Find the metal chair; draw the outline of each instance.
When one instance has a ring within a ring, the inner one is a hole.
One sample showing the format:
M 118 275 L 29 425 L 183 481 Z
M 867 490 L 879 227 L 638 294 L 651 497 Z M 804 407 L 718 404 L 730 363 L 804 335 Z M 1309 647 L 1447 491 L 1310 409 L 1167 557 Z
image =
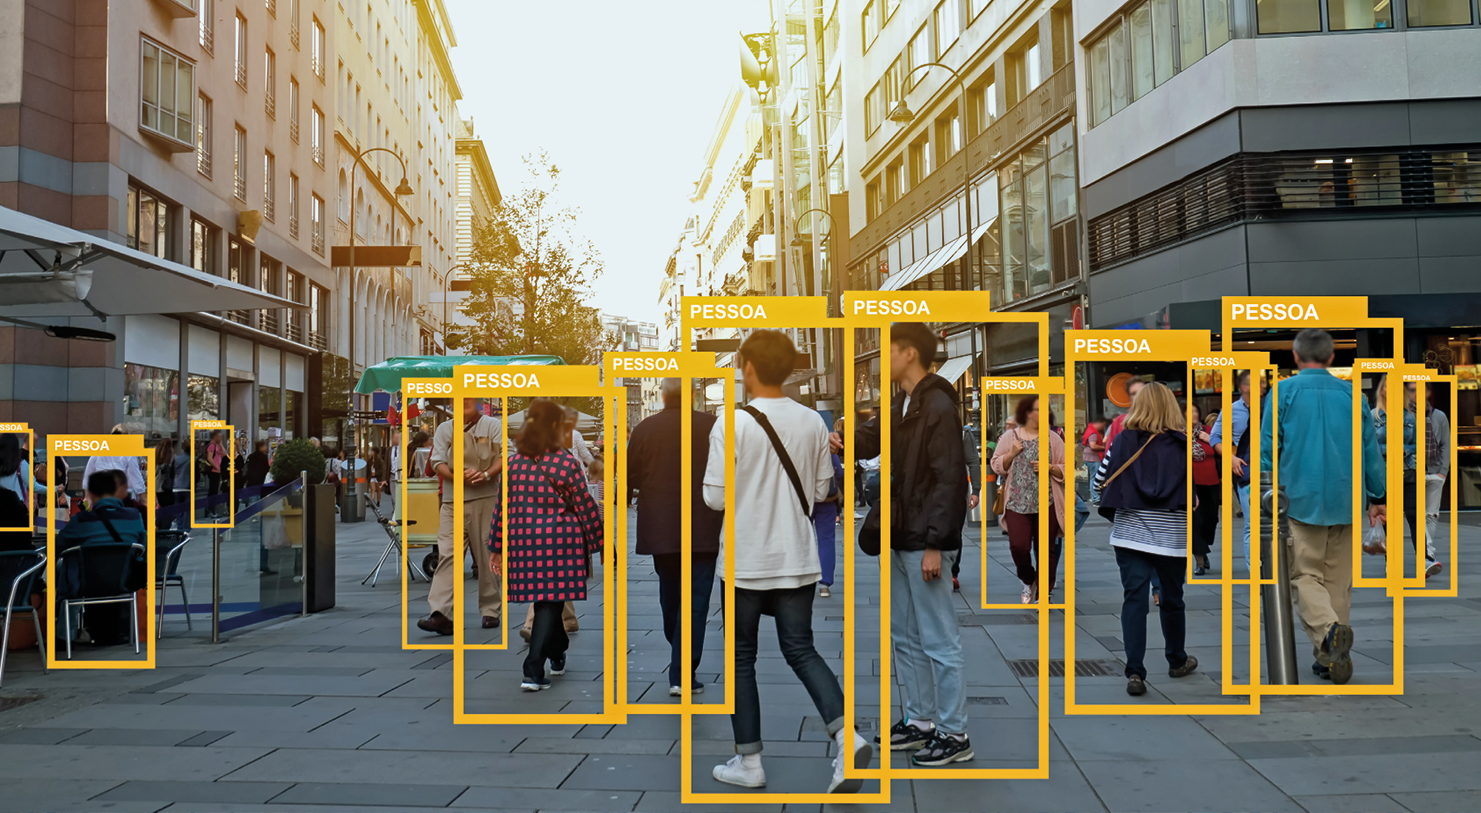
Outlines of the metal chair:
M 9 634 L 13 612 L 29 612 L 32 618 L 44 671 L 46 663 L 45 643 L 37 609 L 31 605 L 30 601 L 37 575 L 45 566 L 45 551 L 0 551 L 0 586 L 9 582 L 8 599 L 4 607 L 3 632 L 0 632 L 0 681 L 3 681 L 4 668 L 8 650 Z
M 188 598 L 183 577 L 176 572 L 184 548 L 191 540 L 190 534 L 183 531 L 157 531 L 156 542 L 156 551 L 164 550 L 161 558 L 156 564 L 156 586 L 159 594 L 158 605 L 157 638 L 161 638 L 165 605 L 165 595 L 167 587 L 173 585 L 178 587 L 181 594 L 188 631 L 193 629 Z
M 389 536 L 390 540 L 373 570 L 362 581 L 362 586 L 369 581 L 371 587 L 375 587 L 380 570 L 394 549 L 400 559 L 405 561 L 412 580 L 419 576 L 428 582 L 431 578 L 409 558 L 405 554 L 402 542 L 402 527 L 416 524 L 415 520 L 402 520 L 387 518 L 379 511 L 379 507 L 367 495 L 364 497 L 367 507 Z
M 115 604 L 127 603 L 130 607 L 129 634 L 137 655 L 140 651 L 139 628 L 140 620 L 136 590 L 130 589 L 128 585 L 135 562 L 147 554 L 145 546 L 137 543 L 99 542 L 70 548 L 61 552 L 58 558 L 58 566 L 65 566 L 75 560 L 78 586 L 77 596 L 60 600 L 68 660 L 72 659 L 72 633 L 70 609 L 76 605 L 84 614 L 88 605 Z

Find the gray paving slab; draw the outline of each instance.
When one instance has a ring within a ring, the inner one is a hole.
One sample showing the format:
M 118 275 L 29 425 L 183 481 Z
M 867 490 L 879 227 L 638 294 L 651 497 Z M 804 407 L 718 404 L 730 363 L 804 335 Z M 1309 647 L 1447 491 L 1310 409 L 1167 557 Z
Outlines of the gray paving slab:
M 310 750 L 284 750 L 269 754 L 232 773 L 229 777 L 235 781 L 272 781 L 357 783 L 372 784 L 394 782 L 469 786 L 516 787 L 558 787 L 583 759 L 578 755 L 512 754 L 468 754 L 451 752 Z
M 5 779 L 0 797 L 0 810 L 25 811 L 29 813 L 44 809 L 51 805 L 60 805 L 81 803 L 122 784 L 125 780 L 95 779 L 30 778 L 10 777 Z
M 245 674 L 241 675 L 212 675 L 185 682 L 174 688 L 178 691 L 188 693 L 259 694 L 272 694 L 300 696 L 306 694 L 322 697 L 380 697 L 411 679 L 396 675 L 339 676 L 282 674 L 274 675 Z
M 1402 813 L 1408 809 L 1391 797 L 1381 794 L 1351 794 L 1345 795 L 1295 797 L 1295 801 L 1309 813 Z
M 1152 761 L 1168 759 L 1198 759 L 1215 760 L 1238 759 L 1237 755 L 1201 726 L 1185 717 L 1157 716 L 1123 717 L 1099 717 L 1073 716 L 1052 720 L 1051 727 L 1076 761 L 1097 760 L 1119 760 Z
M 1076 763 L 1103 803 L 1112 811 L 1228 810 L 1253 811 L 1300 811 L 1300 807 L 1283 792 L 1247 764 L 1238 760 L 1166 760 L 1139 762 L 1131 771 L 1123 761 L 1087 761 Z
M 1388 754 L 1380 757 L 1364 756 L 1318 757 L 1249 760 L 1249 764 L 1282 790 L 1293 796 L 1356 793 L 1406 793 L 1430 791 L 1481 791 L 1481 773 L 1476 772 L 1477 754 L 1469 751 L 1460 753 Z
M 156 746 L 171 746 L 180 744 L 205 732 L 198 730 L 149 729 L 120 729 L 98 728 L 83 733 L 66 741 L 68 745 L 94 745 L 127 746 L 145 745 Z
M 558 789 L 498 788 L 475 787 L 468 790 L 451 803 L 452 808 L 470 808 L 487 810 L 528 809 L 546 811 L 630 811 L 638 802 L 642 793 L 629 791 L 597 791 Z
M 1407 809 L 1419 813 L 1439 813 L 1443 811 L 1472 811 L 1481 810 L 1481 791 L 1430 791 L 1428 792 L 1400 793 L 1389 794 L 1393 798 Z
M 246 694 L 216 694 L 186 694 L 166 695 L 168 703 L 179 706 L 234 706 L 257 707 L 290 707 L 299 705 L 310 699 L 310 695 L 268 695 Z M 119 702 L 117 699 L 109 702 Z
M 63 744 L 41 748 L 19 745 L 0 745 L 0 780 L 25 779 L 49 779 L 70 780 L 84 774 L 91 779 L 208 781 L 219 778 L 266 755 L 267 749 L 210 747 L 198 748 L 178 748 L 159 746 L 72 746 Z
M 40 727 L 42 728 L 23 728 L 0 731 L 0 744 L 33 745 L 54 745 L 84 733 L 88 729 Z
M 637 791 L 664 790 L 679 791 L 679 773 L 681 762 L 678 756 L 656 756 L 625 754 L 604 754 L 588 756 L 559 787 L 586 790 L 620 790 Z
M 467 791 L 467 785 L 327 783 L 299 783 L 272 798 L 274 804 L 413 806 L 444 807 Z
M 290 783 L 272 782 L 199 782 L 177 781 L 129 781 L 95 797 L 96 802 L 143 801 L 170 802 L 213 802 L 253 804 L 266 802 L 291 787 Z
M 89 728 L 187 729 L 195 731 L 208 730 L 270 730 L 307 731 L 344 714 L 350 709 L 341 701 L 337 708 L 323 705 L 308 707 L 304 705 L 290 708 L 197 706 L 170 704 L 158 706 L 99 704 L 67 714 L 45 723 L 46 727 Z

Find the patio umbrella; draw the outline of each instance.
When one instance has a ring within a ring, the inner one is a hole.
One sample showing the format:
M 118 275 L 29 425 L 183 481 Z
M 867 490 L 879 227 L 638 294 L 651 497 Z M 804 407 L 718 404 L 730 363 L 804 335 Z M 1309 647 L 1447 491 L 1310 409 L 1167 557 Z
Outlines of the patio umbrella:
M 399 390 L 402 378 L 451 378 L 455 367 L 473 365 L 483 366 L 564 365 L 564 361 L 558 356 L 544 355 L 494 356 L 426 356 L 394 357 L 365 369 L 354 391 L 361 394 L 368 394 L 378 390 L 392 392 Z

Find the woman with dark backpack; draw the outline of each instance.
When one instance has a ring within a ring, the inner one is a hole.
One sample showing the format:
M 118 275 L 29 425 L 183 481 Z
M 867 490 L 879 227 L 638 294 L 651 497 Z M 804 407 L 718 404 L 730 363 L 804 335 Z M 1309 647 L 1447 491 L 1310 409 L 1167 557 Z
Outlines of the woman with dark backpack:
M 1171 391 L 1163 384 L 1150 382 L 1137 393 L 1121 430 L 1112 441 L 1094 479 L 1101 494 L 1100 513 L 1112 521 L 1110 539 L 1120 572 L 1123 588 L 1122 622 L 1128 695 L 1145 695 L 1145 655 L 1149 584 L 1156 575 L 1161 584 L 1160 616 L 1170 677 L 1179 678 L 1193 673 L 1198 661 L 1184 650 L 1186 622 L 1183 592 L 1186 571 L 1188 506 L 1187 501 L 1188 470 L 1186 461 L 1188 437 L 1184 432 L 1184 418 Z

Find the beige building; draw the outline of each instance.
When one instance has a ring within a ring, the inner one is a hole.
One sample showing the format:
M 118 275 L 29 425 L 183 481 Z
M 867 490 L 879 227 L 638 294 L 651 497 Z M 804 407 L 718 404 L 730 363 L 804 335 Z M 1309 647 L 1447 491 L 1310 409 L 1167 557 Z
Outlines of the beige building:
M 321 398 L 320 354 L 329 344 L 330 300 L 335 281 L 326 261 L 325 202 L 332 200 L 326 115 L 336 107 L 328 62 L 335 49 L 330 3 L 322 0 L 266 0 L 2 0 L 0 9 L 0 204 L 309 305 L 307 311 L 248 311 L 109 317 L 102 328 L 119 336 L 116 343 L 91 345 L 45 338 L 36 330 L 0 327 L 0 419 L 28 421 L 37 432 L 106 432 L 116 421 L 136 423 L 151 437 L 179 436 L 192 418 L 225 419 L 256 438 L 276 428 L 286 435 L 319 433 L 313 419 Z
M 502 198 L 484 143 L 476 134 L 473 120 L 459 118 L 456 139 L 455 169 L 456 187 L 455 232 L 455 261 L 449 286 L 431 293 L 433 305 L 443 310 L 435 315 L 442 333 L 460 336 L 460 347 L 454 351 L 466 348 L 466 337 L 474 322 L 461 311 L 461 302 L 468 294 L 470 279 L 466 269 L 472 257 L 475 221 L 488 219 Z

